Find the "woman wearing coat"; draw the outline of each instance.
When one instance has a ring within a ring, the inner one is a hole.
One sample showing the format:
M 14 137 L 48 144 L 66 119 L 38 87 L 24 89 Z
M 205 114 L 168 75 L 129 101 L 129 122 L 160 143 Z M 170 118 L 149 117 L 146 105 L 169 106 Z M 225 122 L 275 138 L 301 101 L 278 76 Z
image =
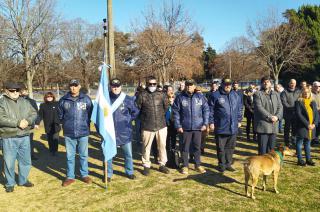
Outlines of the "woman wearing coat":
M 55 155 L 58 150 L 59 137 L 59 133 L 61 129 L 60 124 L 60 122 L 58 114 L 58 102 L 55 101 L 55 97 L 53 93 L 51 92 L 47 92 L 44 97 L 44 103 L 41 104 L 40 107 L 38 119 L 36 121 L 35 126 L 38 130 L 40 122 L 43 120 L 45 129 L 47 136 L 49 146 L 49 150 L 53 156 Z
M 296 152 L 298 159 L 298 165 L 302 166 L 306 166 L 306 164 L 311 166 L 315 166 L 315 163 L 311 160 L 310 147 L 311 140 L 315 138 L 316 132 L 316 126 L 318 123 L 319 118 L 317 110 L 317 106 L 315 102 L 311 97 L 311 90 L 307 87 L 303 88 L 299 98 L 295 103 L 295 111 L 297 116 L 296 147 Z M 304 147 L 306 159 L 306 163 L 302 158 L 302 143 Z

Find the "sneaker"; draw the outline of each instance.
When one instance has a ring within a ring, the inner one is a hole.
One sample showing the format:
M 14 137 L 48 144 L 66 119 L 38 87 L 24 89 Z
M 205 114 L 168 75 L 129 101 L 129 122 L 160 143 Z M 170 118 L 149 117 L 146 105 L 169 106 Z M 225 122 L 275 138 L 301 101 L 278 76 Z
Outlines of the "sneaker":
M 216 169 L 221 173 L 224 173 L 225 169 L 225 168 L 220 166 Z
M 310 166 L 315 166 L 315 162 L 311 161 L 313 160 L 308 160 L 307 159 L 306 164 Z
M 10 193 L 14 191 L 14 186 L 9 186 L 5 188 L 5 191 L 8 193 Z
M 199 166 L 195 168 L 196 171 L 203 174 L 204 173 L 206 173 L 206 170 L 201 166 Z
M 146 176 L 149 176 L 150 172 L 150 168 L 146 167 L 145 166 L 142 174 Z
M 87 184 L 91 184 L 92 183 L 92 179 L 90 177 L 86 176 L 86 177 L 81 178 L 82 181 Z
M 237 170 L 230 166 L 226 168 L 227 171 L 234 172 Z
M 136 176 L 133 174 L 129 175 L 127 175 L 128 178 L 132 180 L 136 179 Z
M 162 164 L 159 168 L 159 171 L 163 173 L 168 174 L 170 173 L 169 169 L 163 165 Z
M 30 187 L 33 187 L 35 185 L 29 181 L 28 180 L 25 184 L 21 185 L 18 186 Z
M 183 174 L 188 175 L 188 167 L 182 167 L 181 172 Z
M 62 186 L 65 187 L 75 182 L 75 180 L 73 179 L 67 179 L 63 182 Z
M 299 160 L 297 164 L 297 165 L 302 166 L 306 166 L 306 165 L 305 161 L 301 160 Z

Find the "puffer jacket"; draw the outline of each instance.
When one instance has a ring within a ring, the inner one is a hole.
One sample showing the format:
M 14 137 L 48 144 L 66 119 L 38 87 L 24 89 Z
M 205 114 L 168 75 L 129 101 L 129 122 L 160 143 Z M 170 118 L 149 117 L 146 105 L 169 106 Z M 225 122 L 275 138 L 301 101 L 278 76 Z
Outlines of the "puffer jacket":
M 209 108 L 207 100 L 204 95 L 199 93 L 195 93 L 191 95 L 186 92 L 182 92 L 179 96 L 177 96 L 172 107 L 174 125 L 176 129 L 181 128 L 184 130 L 201 130 L 202 126 L 207 126 L 209 122 Z
M 33 124 L 37 117 L 37 112 L 31 105 L 28 100 L 24 99 L 25 98 L 20 97 L 15 101 L 10 98 L 5 94 L 0 97 L 0 137 L 3 138 L 20 137 L 24 136 L 29 135 Z M 26 128 L 22 129 L 18 127 L 21 120 L 26 119 L 30 125 Z
M 140 111 L 141 129 L 141 130 L 152 131 L 157 131 L 165 127 L 166 127 L 166 125 L 165 114 L 168 108 L 168 100 L 165 94 L 159 91 L 151 92 L 147 89 L 143 91 L 137 96 L 136 103 L 137 106 Z
M 116 142 L 117 146 L 123 145 L 131 142 L 132 128 L 131 122 L 138 116 L 139 112 L 138 108 L 136 106 L 134 101 L 134 97 L 131 97 L 127 95 L 126 96 L 123 102 L 113 113 L 113 117 L 115 129 L 116 137 Z M 116 95 L 112 93 L 110 93 L 110 97 L 111 103 L 114 103 L 116 100 L 120 95 Z
M 72 138 L 78 138 L 90 135 L 90 120 L 93 107 L 90 97 L 82 93 L 81 92 L 77 98 L 73 98 L 69 92 L 59 100 L 59 118 L 62 124 L 64 136 Z
M 231 90 L 230 93 L 226 93 L 223 88 L 219 88 L 217 92 L 212 93 L 209 103 L 210 111 L 210 116 L 209 120 L 210 124 L 214 124 L 215 128 L 215 134 L 232 135 L 238 133 L 238 123 L 241 123 L 242 117 L 242 103 L 241 98 L 235 91 Z

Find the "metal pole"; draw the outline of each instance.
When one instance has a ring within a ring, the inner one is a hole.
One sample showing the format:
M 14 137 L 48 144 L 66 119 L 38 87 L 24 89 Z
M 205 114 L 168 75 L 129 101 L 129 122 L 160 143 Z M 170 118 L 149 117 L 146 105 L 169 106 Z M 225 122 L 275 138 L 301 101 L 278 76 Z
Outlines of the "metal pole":
M 112 13 L 112 0 L 107 0 L 107 11 L 108 19 L 108 41 L 109 59 L 109 63 L 111 66 L 111 71 L 110 69 L 111 75 L 111 77 L 115 77 L 116 76 L 115 65 L 115 58 L 114 41 L 114 31 Z
M 230 80 L 232 76 L 231 61 L 231 57 L 229 54 L 229 76 Z

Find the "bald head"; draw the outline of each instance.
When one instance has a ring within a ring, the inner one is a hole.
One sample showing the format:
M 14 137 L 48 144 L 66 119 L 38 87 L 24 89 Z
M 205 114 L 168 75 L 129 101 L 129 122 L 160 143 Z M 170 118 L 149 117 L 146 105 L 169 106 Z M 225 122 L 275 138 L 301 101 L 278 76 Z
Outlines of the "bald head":
M 294 79 L 290 79 L 289 84 L 289 89 L 294 90 L 296 87 L 296 80 Z

